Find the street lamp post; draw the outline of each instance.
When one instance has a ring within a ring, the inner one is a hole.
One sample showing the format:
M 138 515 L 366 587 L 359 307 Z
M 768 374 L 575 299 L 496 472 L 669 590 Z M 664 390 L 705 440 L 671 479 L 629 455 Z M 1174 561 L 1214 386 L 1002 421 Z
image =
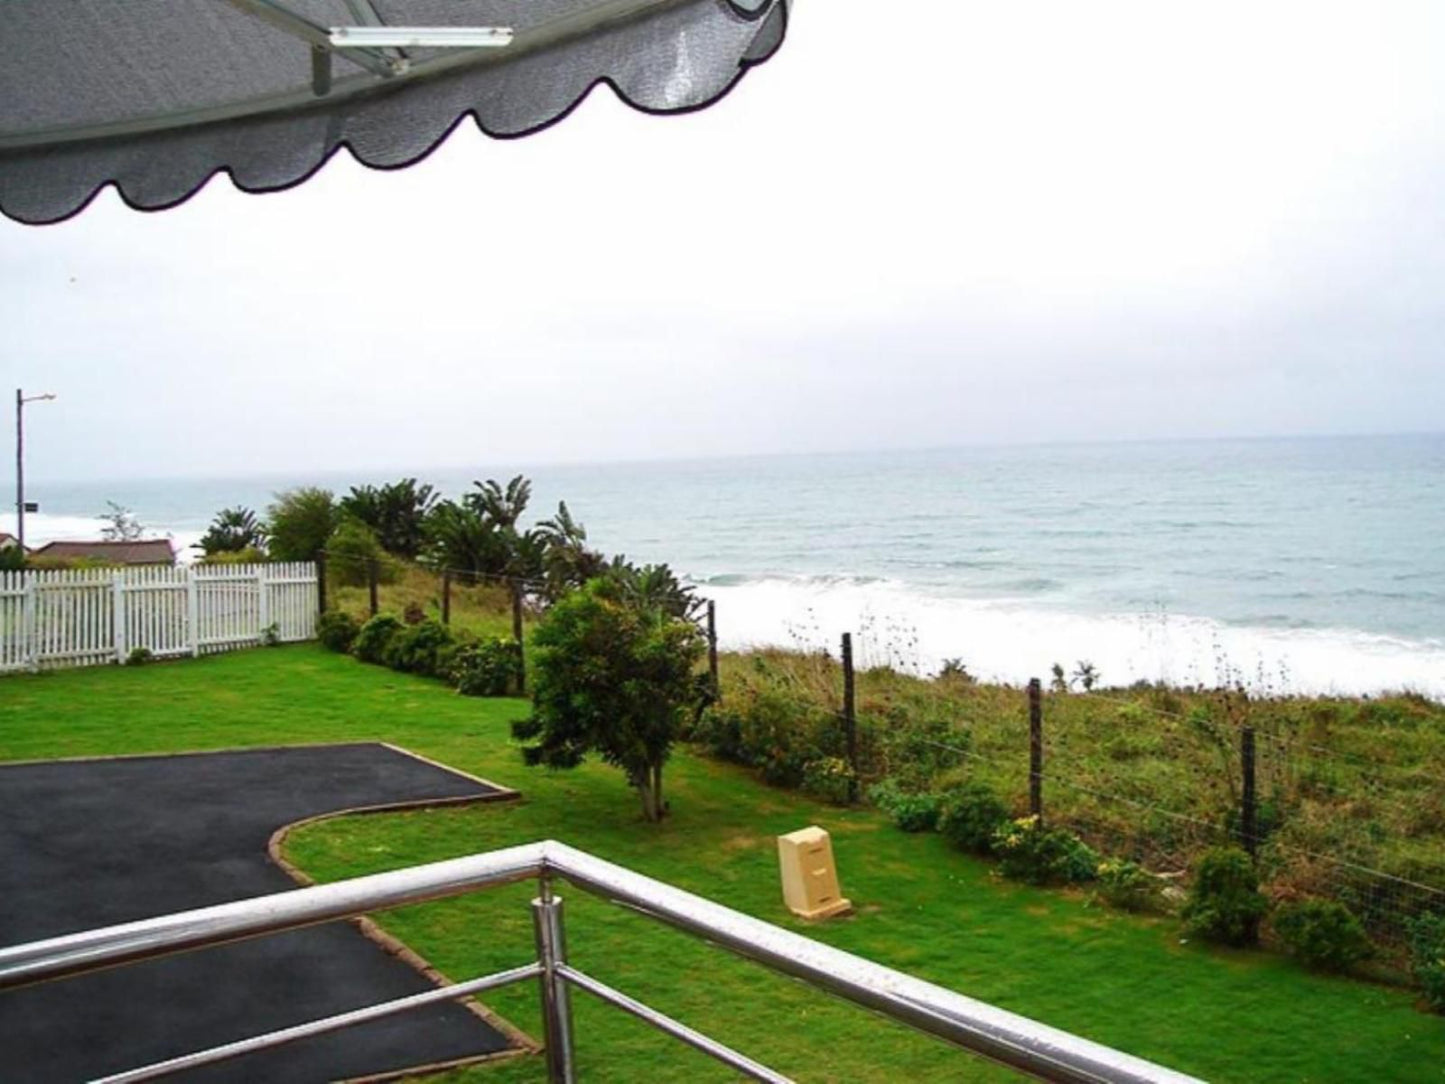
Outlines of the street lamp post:
M 49 401 L 57 398 L 54 394 L 48 393 L 26 397 L 21 389 L 16 389 L 16 492 L 17 538 L 22 558 L 25 553 L 25 518 L 23 440 L 23 410 L 26 403 L 38 401 Z

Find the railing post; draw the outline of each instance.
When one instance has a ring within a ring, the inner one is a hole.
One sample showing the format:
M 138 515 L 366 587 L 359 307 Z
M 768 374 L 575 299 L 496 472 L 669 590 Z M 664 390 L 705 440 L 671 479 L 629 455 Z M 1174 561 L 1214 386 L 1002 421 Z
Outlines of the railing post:
M 540 981 L 545 1052 L 549 1084 L 575 1084 L 572 1026 L 569 991 L 565 979 L 557 972 L 557 965 L 566 963 L 566 948 L 562 898 L 551 895 L 544 880 L 544 896 L 532 900 L 532 905 L 538 962 L 543 969 Z
M 444 569 L 442 575 L 441 620 L 444 625 L 450 625 L 451 607 L 451 595 L 452 575 L 450 569 Z
M 1038 678 L 1032 678 L 1028 684 L 1030 769 L 1029 779 L 1030 813 L 1042 821 L 1043 809 L 1043 743 L 1042 724 L 1041 683 Z
M 844 632 L 841 641 L 841 652 L 844 688 L 843 693 L 843 718 L 845 729 L 846 748 L 850 773 L 848 788 L 849 802 L 856 803 L 858 799 L 858 762 L 854 665 L 851 633 Z
M 378 580 L 379 576 L 378 563 L 375 558 L 370 558 L 367 563 L 368 573 L 369 607 L 371 616 L 376 616 L 379 611 L 378 588 Z

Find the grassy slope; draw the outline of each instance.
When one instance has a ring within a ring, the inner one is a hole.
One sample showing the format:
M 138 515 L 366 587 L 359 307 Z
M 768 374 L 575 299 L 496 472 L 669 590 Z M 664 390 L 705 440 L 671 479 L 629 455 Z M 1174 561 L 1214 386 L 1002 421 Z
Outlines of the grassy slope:
M 558 838 L 768 920 L 799 928 L 780 905 L 772 836 L 814 821 L 832 830 L 845 888 L 859 916 L 808 930 L 814 936 L 978 997 L 1213 1080 L 1445 1081 L 1445 1021 L 1416 1012 L 1409 993 L 1308 974 L 1276 956 L 1217 952 L 1181 944 L 1173 922 L 1122 917 L 1073 896 L 1001 884 L 984 864 L 946 851 L 937 837 L 902 836 L 867 811 L 844 812 L 757 785 L 745 772 L 684 754 L 669 769 L 675 817 L 659 828 L 639 823 L 633 798 L 616 773 L 598 765 L 561 775 L 525 769 L 507 739 L 507 720 L 525 709 L 519 702 L 463 700 L 439 684 L 364 666 L 305 645 L 132 670 L 97 669 L 0 680 L 0 757 L 8 759 L 382 738 L 525 791 L 520 804 L 341 819 L 308 827 L 290 838 L 290 855 L 325 880 L 547 837 Z M 1000 1079 L 1000 1071 L 594 900 L 574 897 L 568 923 L 574 958 L 582 967 L 804 1080 Z M 387 915 L 386 925 L 456 978 L 524 961 L 531 953 L 525 886 Z M 579 1059 L 587 1080 L 727 1079 L 703 1059 L 610 1009 L 577 995 Z M 536 1031 L 535 990 L 501 991 L 488 1002 L 529 1031 Z M 469 1080 L 542 1080 L 541 1066 L 531 1060 L 454 1075 Z
M 1263 804 L 1286 812 L 1263 854 L 1268 881 L 1278 892 L 1334 895 L 1352 876 L 1366 893 L 1380 885 L 1326 863 L 1301 859 L 1300 851 L 1328 855 L 1445 889 L 1445 786 L 1439 766 L 1445 758 L 1445 706 L 1409 695 L 1372 699 L 1272 697 L 1253 700 L 1245 717 L 1258 731 L 1258 791 Z M 1238 729 L 1224 715 L 1218 693 L 1145 688 L 1084 694 L 1048 693 L 1043 704 L 1046 812 L 1054 822 L 1068 825 L 1107 851 L 1138 858 L 1159 871 L 1189 867 L 1201 847 L 1222 842 L 1225 813 L 1237 808 L 1240 774 Z M 858 693 L 865 771 L 889 775 L 887 736 L 901 732 L 900 723 L 935 722 L 970 750 L 956 775 L 987 782 L 1019 813 L 1028 809 L 1028 736 L 1026 696 L 1021 689 L 951 680 L 926 681 L 884 669 L 859 674 Z M 816 708 L 809 717 L 831 723 L 821 709 L 837 710 L 842 680 L 837 662 L 817 655 L 762 650 L 723 657 L 724 704 L 739 707 L 762 693 Z M 915 761 L 927 747 L 904 746 L 903 755 Z M 1212 722 L 1202 727 L 1189 717 L 1201 708 Z M 946 773 L 934 783 L 943 787 L 952 777 Z

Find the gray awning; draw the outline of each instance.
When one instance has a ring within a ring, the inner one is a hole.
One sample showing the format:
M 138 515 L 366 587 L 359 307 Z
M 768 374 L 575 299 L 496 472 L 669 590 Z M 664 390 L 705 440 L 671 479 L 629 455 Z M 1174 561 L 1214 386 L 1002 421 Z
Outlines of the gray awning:
M 53 222 L 77 213 L 103 186 L 113 183 L 130 206 L 150 210 L 176 205 L 224 169 L 244 191 L 271 191 L 302 183 L 342 146 L 368 166 L 399 169 L 424 157 L 469 113 L 488 135 L 515 138 L 562 119 L 597 83 L 606 83 L 626 102 L 646 112 L 670 113 L 702 108 L 725 94 L 749 67 L 770 57 L 785 36 L 788 0 L 12 0 L 0 5 L 0 212 L 25 223 Z M 330 43 L 329 29 L 370 26 L 511 28 L 509 44 L 495 46 L 354 48 Z

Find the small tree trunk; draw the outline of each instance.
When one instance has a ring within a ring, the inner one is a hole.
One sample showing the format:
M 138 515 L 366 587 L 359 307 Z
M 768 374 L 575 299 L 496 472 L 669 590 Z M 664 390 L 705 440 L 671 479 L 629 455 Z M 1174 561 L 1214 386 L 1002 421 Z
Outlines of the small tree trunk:
M 653 766 L 653 790 L 654 800 L 657 812 L 657 819 L 661 820 L 666 814 L 667 808 L 663 798 L 662 776 L 663 766 L 660 762 Z
M 634 780 L 642 804 L 645 820 L 655 823 L 660 819 L 656 805 L 656 798 L 651 783 L 650 772 L 645 768 Z

